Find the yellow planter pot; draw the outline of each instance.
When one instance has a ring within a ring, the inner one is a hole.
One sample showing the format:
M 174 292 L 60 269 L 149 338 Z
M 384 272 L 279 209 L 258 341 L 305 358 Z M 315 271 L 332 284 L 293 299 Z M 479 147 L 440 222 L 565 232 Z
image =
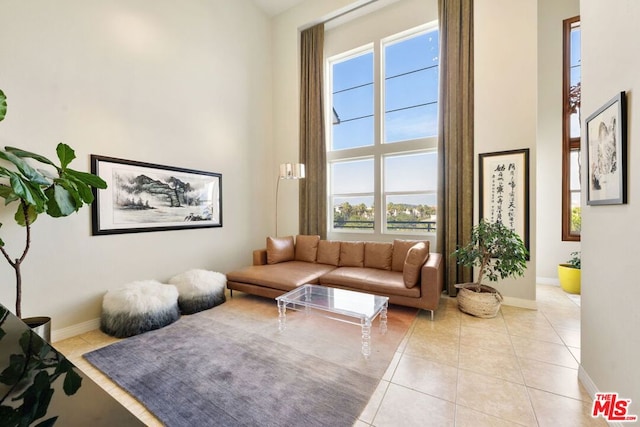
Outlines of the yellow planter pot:
M 558 267 L 558 275 L 560 283 L 561 288 L 565 291 L 569 293 L 576 294 L 580 294 L 581 290 L 581 270 L 571 267 L 566 264 L 559 264 Z

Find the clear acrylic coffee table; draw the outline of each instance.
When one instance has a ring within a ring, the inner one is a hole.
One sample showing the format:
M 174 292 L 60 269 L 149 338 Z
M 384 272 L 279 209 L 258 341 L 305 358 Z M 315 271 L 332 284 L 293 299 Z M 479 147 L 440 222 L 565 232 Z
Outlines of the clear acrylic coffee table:
M 300 311 L 315 312 L 329 318 L 361 326 L 362 334 L 362 353 L 365 357 L 369 357 L 371 353 L 371 326 L 376 317 L 380 315 L 380 332 L 385 333 L 387 329 L 387 321 L 388 297 L 347 290 L 333 288 L 317 285 L 306 284 L 276 298 L 279 312 L 279 327 L 280 333 L 286 329 L 286 308 Z

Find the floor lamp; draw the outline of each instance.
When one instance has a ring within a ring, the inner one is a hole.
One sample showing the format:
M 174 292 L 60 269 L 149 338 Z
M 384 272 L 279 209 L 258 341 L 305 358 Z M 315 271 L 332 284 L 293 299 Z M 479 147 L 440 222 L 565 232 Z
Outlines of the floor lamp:
M 279 171 L 279 175 L 277 180 L 276 191 L 276 199 L 275 222 L 275 237 L 278 237 L 278 201 L 279 185 L 281 180 L 286 179 L 296 180 L 305 178 L 305 165 L 301 163 L 284 163 L 280 164 Z

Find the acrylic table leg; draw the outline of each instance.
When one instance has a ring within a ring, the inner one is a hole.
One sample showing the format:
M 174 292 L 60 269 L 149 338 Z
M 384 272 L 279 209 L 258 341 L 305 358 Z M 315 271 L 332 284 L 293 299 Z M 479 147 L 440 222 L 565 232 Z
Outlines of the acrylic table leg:
M 384 307 L 382 309 L 380 313 L 380 332 L 384 335 L 387 331 L 387 319 L 388 303 L 386 303 Z
M 304 301 L 307 302 L 311 302 L 312 298 L 312 296 L 311 289 L 308 287 L 305 288 L 305 292 Z M 308 314 L 310 313 L 310 309 L 308 304 L 306 304 L 304 305 L 305 309 L 305 313 Z
M 362 337 L 362 354 L 367 358 L 371 355 L 371 320 L 364 318 L 361 319 Z
M 278 308 L 279 316 L 278 320 L 279 326 L 279 331 L 281 332 L 285 330 L 286 328 L 286 303 L 282 300 L 278 301 Z

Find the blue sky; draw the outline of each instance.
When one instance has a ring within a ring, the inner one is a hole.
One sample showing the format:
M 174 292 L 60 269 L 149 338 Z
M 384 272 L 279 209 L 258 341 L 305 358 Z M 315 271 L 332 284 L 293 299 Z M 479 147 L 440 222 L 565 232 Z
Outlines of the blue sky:
M 386 45 L 384 49 L 384 109 L 385 113 L 384 130 L 384 141 L 391 142 L 437 135 L 438 63 L 438 42 L 437 30 L 408 39 Z M 342 122 L 333 126 L 334 140 L 334 149 L 340 149 L 374 144 L 374 121 L 372 117 L 374 113 L 374 52 L 367 52 L 358 56 L 333 64 L 333 106 Z

